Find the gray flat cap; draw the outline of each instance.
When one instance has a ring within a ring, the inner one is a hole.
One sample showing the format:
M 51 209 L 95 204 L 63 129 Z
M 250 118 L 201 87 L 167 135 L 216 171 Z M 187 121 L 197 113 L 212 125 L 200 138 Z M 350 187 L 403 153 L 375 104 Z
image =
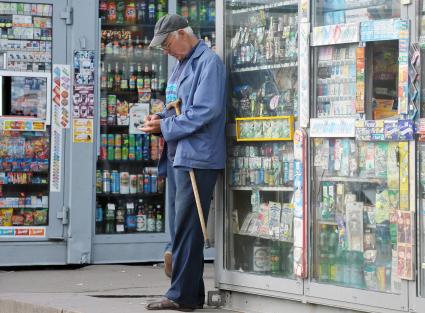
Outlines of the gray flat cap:
M 170 33 L 177 30 L 185 28 L 189 26 L 187 19 L 179 15 L 175 14 L 167 14 L 158 20 L 155 26 L 154 32 L 154 36 L 149 46 L 150 47 L 155 47 L 161 45 L 168 35 Z

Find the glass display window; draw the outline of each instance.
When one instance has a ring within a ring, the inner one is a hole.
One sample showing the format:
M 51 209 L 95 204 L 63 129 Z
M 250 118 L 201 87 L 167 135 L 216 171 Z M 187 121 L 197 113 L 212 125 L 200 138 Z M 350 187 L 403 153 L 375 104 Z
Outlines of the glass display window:
M 249 2 L 225 1 L 225 60 L 230 74 L 229 81 L 228 124 L 236 130 L 236 137 L 228 137 L 228 164 L 226 170 L 226 198 L 227 216 L 231 222 L 226 231 L 226 270 L 281 277 L 294 278 L 294 246 L 293 242 L 294 206 L 292 201 L 294 188 L 294 153 L 293 134 L 298 112 L 298 27 L 297 23 L 298 5 L 297 1 L 265 2 L 261 4 Z

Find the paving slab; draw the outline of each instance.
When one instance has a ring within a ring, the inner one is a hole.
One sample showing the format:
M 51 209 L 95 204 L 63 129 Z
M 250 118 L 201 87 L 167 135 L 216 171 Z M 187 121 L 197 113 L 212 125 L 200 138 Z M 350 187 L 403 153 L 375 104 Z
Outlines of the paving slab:
M 148 312 L 143 308 L 148 302 L 159 298 L 168 288 L 170 281 L 164 274 L 162 265 L 95 265 L 76 268 L 10 269 L 3 269 L 0 273 L 0 313 L 131 313 Z M 212 264 L 206 264 L 204 276 L 206 290 L 214 290 L 214 269 Z M 231 312 L 226 310 L 214 308 L 207 308 L 197 311 L 206 313 L 213 312 Z M 174 311 L 160 311 L 164 312 L 176 312 Z

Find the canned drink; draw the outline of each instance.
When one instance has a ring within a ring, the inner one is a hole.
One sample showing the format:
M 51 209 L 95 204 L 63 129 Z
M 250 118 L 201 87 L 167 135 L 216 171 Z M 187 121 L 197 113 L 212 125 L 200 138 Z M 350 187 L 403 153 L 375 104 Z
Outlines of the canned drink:
M 102 190 L 103 186 L 102 188 L 103 183 L 102 172 L 101 170 L 96 170 L 96 193 L 102 193 Z
M 116 148 L 115 146 L 114 154 L 115 160 L 121 160 L 122 158 L 122 152 L 121 147 L 117 146 Z
M 119 194 L 120 192 L 120 176 L 118 171 L 117 170 L 113 170 L 111 174 L 111 192 L 114 194 Z
M 289 181 L 289 162 L 284 162 L 284 166 L 283 177 L 284 183 L 288 183 Z
M 256 182 L 256 170 L 254 169 L 250 169 L 249 172 L 249 176 L 250 184 L 254 185 Z
M 115 159 L 115 151 L 113 146 L 108 146 L 107 151 L 107 160 L 112 161 Z
M 128 159 L 131 160 L 135 160 L 136 158 L 136 153 L 135 148 L 134 146 L 130 146 L 128 152 Z
M 130 176 L 130 193 L 132 194 L 136 194 L 138 191 L 138 176 L 133 174 L 131 175 Z
M 135 136 L 134 134 L 130 134 L 129 136 L 128 134 L 129 140 L 129 145 L 130 147 L 134 147 L 136 144 Z
M 117 99 L 116 95 L 108 95 L 107 105 L 107 109 L 108 113 L 107 122 L 109 125 L 113 125 L 116 124 L 116 107 Z
M 129 156 L 128 143 L 128 136 L 127 134 L 123 134 L 122 137 L 122 160 L 128 160 Z
M 107 160 L 107 147 L 105 146 L 101 146 L 100 148 L 99 155 L 99 159 L 102 160 Z
M 105 146 L 105 148 L 108 144 L 108 135 L 106 134 L 101 134 L 101 146 Z
M 114 134 L 108 134 L 107 137 L 107 145 L 109 146 L 113 146 L 111 147 L 115 146 L 115 139 Z
M 150 154 L 150 140 L 149 135 L 143 135 L 143 159 L 145 160 L 149 160 Z
M 100 101 L 100 124 L 102 125 L 106 125 L 108 121 L 108 109 L 107 98 L 101 98 Z
M 102 175 L 103 187 L 103 193 L 105 193 L 106 194 L 111 192 L 111 175 L 109 171 L 108 170 L 104 170 Z
M 137 177 L 137 192 L 139 193 L 143 193 L 144 191 L 144 175 L 142 174 L 138 174 Z
M 151 192 L 153 193 L 157 193 L 158 191 L 157 180 L 157 176 L 155 175 L 151 175 L 150 178 L 151 188 Z
M 150 179 L 150 175 L 144 175 L 143 188 L 144 193 L 149 193 L 151 192 L 150 188 L 151 189 Z
M 122 144 L 122 138 L 121 134 L 115 134 L 115 147 L 117 147 L 121 148 Z
M 129 172 L 120 172 L 120 193 L 123 194 L 129 194 L 130 185 L 130 181 Z
M 150 147 L 150 159 L 153 160 L 157 160 L 158 158 L 159 152 L 158 154 L 159 148 L 159 144 L 158 137 L 156 136 L 151 136 Z

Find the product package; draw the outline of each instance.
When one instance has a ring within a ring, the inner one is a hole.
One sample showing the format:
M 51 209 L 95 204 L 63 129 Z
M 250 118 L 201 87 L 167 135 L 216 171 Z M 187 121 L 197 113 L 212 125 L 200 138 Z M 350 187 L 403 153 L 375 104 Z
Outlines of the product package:
M 347 231 L 348 249 L 351 251 L 359 251 L 363 252 L 363 203 L 361 202 L 346 202 L 346 221 Z

